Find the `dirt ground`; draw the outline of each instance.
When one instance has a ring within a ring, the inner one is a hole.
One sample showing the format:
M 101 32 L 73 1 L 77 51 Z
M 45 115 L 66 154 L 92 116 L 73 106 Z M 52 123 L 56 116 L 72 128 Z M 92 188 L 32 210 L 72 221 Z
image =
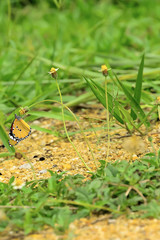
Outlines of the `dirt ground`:
M 94 172 L 99 164 L 98 160 L 103 159 L 109 161 L 121 160 L 132 161 L 138 159 L 144 154 L 153 150 L 151 145 L 147 136 L 151 136 L 153 140 L 153 147 L 157 150 L 160 145 L 160 126 L 158 122 L 154 125 L 148 134 L 142 138 L 138 136 L 129 137 L 127 131 L 114 123 L 110 131 L 111 142 L 109 148 L 109 157 L 106 159 L 107 151 L 107 136 L 106 113 L 100 105 L 92 105 L 92 107 L 76 109 L 76 114 L 80 119 L 80 124 L 84 131 L 84 134 L 78 133 L 71 136 L 72 141 L 88 166 Z M 15 176 L 17 186 L 22 184 L 28 180 L 47 178 L 51 175 L 47 171 L 47 169 L 58 172 L 67 171 L 67 174 L 83 174 L 87 179 L 89 176 L 87 170 L 68 139 L 63 137 L 58 137 L 32 129 L 32 133 L 29 138 L 19 143 L 16 147 L 16 155 L 11 159 L 1 158 L 0 173 L 0 182 L 7 182 L 13 176 Z M 97 239 L 104 240 L 117 240 L 128 239 L 132 240 L 140 238 L 141 240 L 160 239 L 160 220 L 154 219 L 139 219 L 129 220 L 122 217 L 116 220 L 112 219 L 108 215 L 97 217 L 93 216 L 89 218 L 80 219 L 71 224 L 69 229 L 64 236 L 59 236 L 54 233 L 53 229 L 46 227 L 40 232 L 24 236 L 20 233 L 15 234 L 12 230 L 7 229 L 0 235 L 0 239 L 6 240 L 11 239 L 23 239 L 27 240 L 46 239 L 71 239 L 80 240 L 85 238 L 91 240 Z M 64 133 L 63 122 L 56 120 L 43 118 L 33 122 L 32 125 L 37 125 L 43 128 L 53 129 L 62 135 Z M 76 122 L 66 122 L 67 130 L 71 132 L 79 131 L 79 127 Z M 5 151 L 1 143 L 0 148 L 0 153 Z M 113 122 L 111 118 L 111 123 Z

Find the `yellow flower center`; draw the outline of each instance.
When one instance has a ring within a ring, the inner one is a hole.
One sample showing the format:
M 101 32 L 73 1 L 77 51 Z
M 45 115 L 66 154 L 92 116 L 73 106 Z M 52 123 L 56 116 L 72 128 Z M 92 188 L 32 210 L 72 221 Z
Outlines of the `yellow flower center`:
M 23 183 L 20 179 L 16 179 L 15 181 L 15 185 L 18 186 L 22 185 Z
M 50 73 L 55 73 L 56 71 L 56 70 L 53 66 L 50 70 Z
M 105 65 L 101 65 L 101 70 L 102 72 L 108 70 L 107 66 Z

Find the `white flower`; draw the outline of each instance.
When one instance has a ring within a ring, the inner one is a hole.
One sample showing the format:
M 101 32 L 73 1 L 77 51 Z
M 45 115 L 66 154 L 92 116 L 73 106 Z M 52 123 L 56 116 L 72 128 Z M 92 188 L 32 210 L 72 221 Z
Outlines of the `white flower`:
M 13 188 L 16 189 L 20 189 L 25 186 L 25 182 L 23 182 L 19 179 L 15 179 L 15 180 L 12 184 Z

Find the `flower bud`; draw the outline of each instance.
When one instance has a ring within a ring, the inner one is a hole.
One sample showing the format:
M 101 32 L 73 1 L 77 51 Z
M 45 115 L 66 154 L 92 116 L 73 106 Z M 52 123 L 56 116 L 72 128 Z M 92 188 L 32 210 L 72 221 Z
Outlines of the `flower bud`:
M 101 65 L 101 71 L 104 76 L 108 76 L 108 69 L 106 65 Z
M 20 115 L 23 115 L 29 111 L 29 108 L 27 107 L 23 107 L 25 108 L 21 107 L 19 111 Z
M 57 77 L 57 72 L 59 68 L 55 69 L 57 68 L 52 67 L 48 73 L 51 74 L 52 77 L 56 79 Z

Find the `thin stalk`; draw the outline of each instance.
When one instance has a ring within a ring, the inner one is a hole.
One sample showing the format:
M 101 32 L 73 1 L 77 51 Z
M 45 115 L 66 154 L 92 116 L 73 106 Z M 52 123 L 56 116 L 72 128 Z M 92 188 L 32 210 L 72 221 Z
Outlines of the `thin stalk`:
M 86 144 L 87 144 L 90 151 L 93 159 L 96 166 L 97 168 L 97 166 L 94 156 L 93 152 L 86 137 L 86 135 L 85 135 L 83 130 L 79 121 L 75 115 L 68 107 L 63 104 L 68 111 L 72 114 L 78 124 L 78 125 L 85 140 Z
M 147 119 L 151 114 L 153 112 L 157 109 L 157 105 L 155 105 L 149 112 L 146 116 L 143 121 L 141 121 L 137 127 L 138 128 L 142 127 L 141 126 Z
M 108 161 L 109 152 L 110 144 L 110 127 L 109 112 L 108 100 L 107 87 L 107 76 L 105 76 L 105 89 L 106 103 L 106 113 L 107 127 L 107 134 L 108 132 L 107 136 L 108 134 L 107 138 L 108 136 L 107 143 L 108 143 L 107 146 L 107 152 L 105 166 L 105 168 Z
M 127 131 L 131 134 L 132 134 L 132 133 L 128 127 L 127 123 L 125 121 L 124 124 Z
M 129 117 L 128 120 L 131 125 L 134 129 L 135 130 L 141 134 L 139 135 L 144 135 L 139 129 L 139 127 L 135 127 L 137 126 L 133 124 L 132 121 L 130 121 Z M 133 131 L 130 130 L 125 121 L 124 124 L 126 128 L 126 129 L 132 136 Z M 124 115 L 121 111 L 122 116 L 124 116 Z
M 64 113 L 63 101 L 60 88 L 56 77 L 56 83 L 57 87 L 60 97 L 61 104 L 62 108 L 62 113 L 63 121 L 65 132 L 67 136 L 68 139 L 74 148 L 76 152 L 81 159 L 81 160 L 88 170 L 90 171 L 92 170 L 88 167 L 83 158 L 80 154 L 76 148 L 74 144 L 70 138 L 68 134 L 68 133 L 65 122 Z
M 68 139 L 70 143 L 71 143 L 77 154 L 80 158 L 83 163 L 88 170 L 89 171 L 91 172 L 91 170 L 88 166 L 83 159 L 81 155 L 78 151 L 77 149 L 71 140 L 68 134 L 68 130 L 67 132 L 64 116 L 64 113 L 63 115 L 63 120 L 65 132 Z M 60 104 L 69 111 L 77 122 L 81 130 L 80 124 L 74 113 L 66 106 L 62 103 L 64 102 L 59 103 L 58 101 L 52 100 L 42 100 L 44 101 L 40 101 L 29 106 L 29 108 L 30 108 L 40 103 L 47 102 L 52 102 Z M 82 132 L 83 134 L 83 131 Z
M 98 143 L 99 139 L 99 138 L 96 132 L 94 127 L 93 126 L 91 122 L 91 118 L 88 118 L 89 122 L 89 125 L 92 130 L 93 128 L 93 131 L 97 140 Z
M 69 205 L 71 205 L 82 206 L 86 208 L 97 209 L 101 209 L 107 211 L 116 213 L 120 213 L 120 211 L 115 210 L 108 207 L 98 205 L 86 203 L 86 202 L 75 201 L 71 200 L 59 199 L 51 199 L 53 200 L 48 200 L 48 202 L 63 203 Z M 48 194 L 52 196 L 53 195 L 52 193 Z

